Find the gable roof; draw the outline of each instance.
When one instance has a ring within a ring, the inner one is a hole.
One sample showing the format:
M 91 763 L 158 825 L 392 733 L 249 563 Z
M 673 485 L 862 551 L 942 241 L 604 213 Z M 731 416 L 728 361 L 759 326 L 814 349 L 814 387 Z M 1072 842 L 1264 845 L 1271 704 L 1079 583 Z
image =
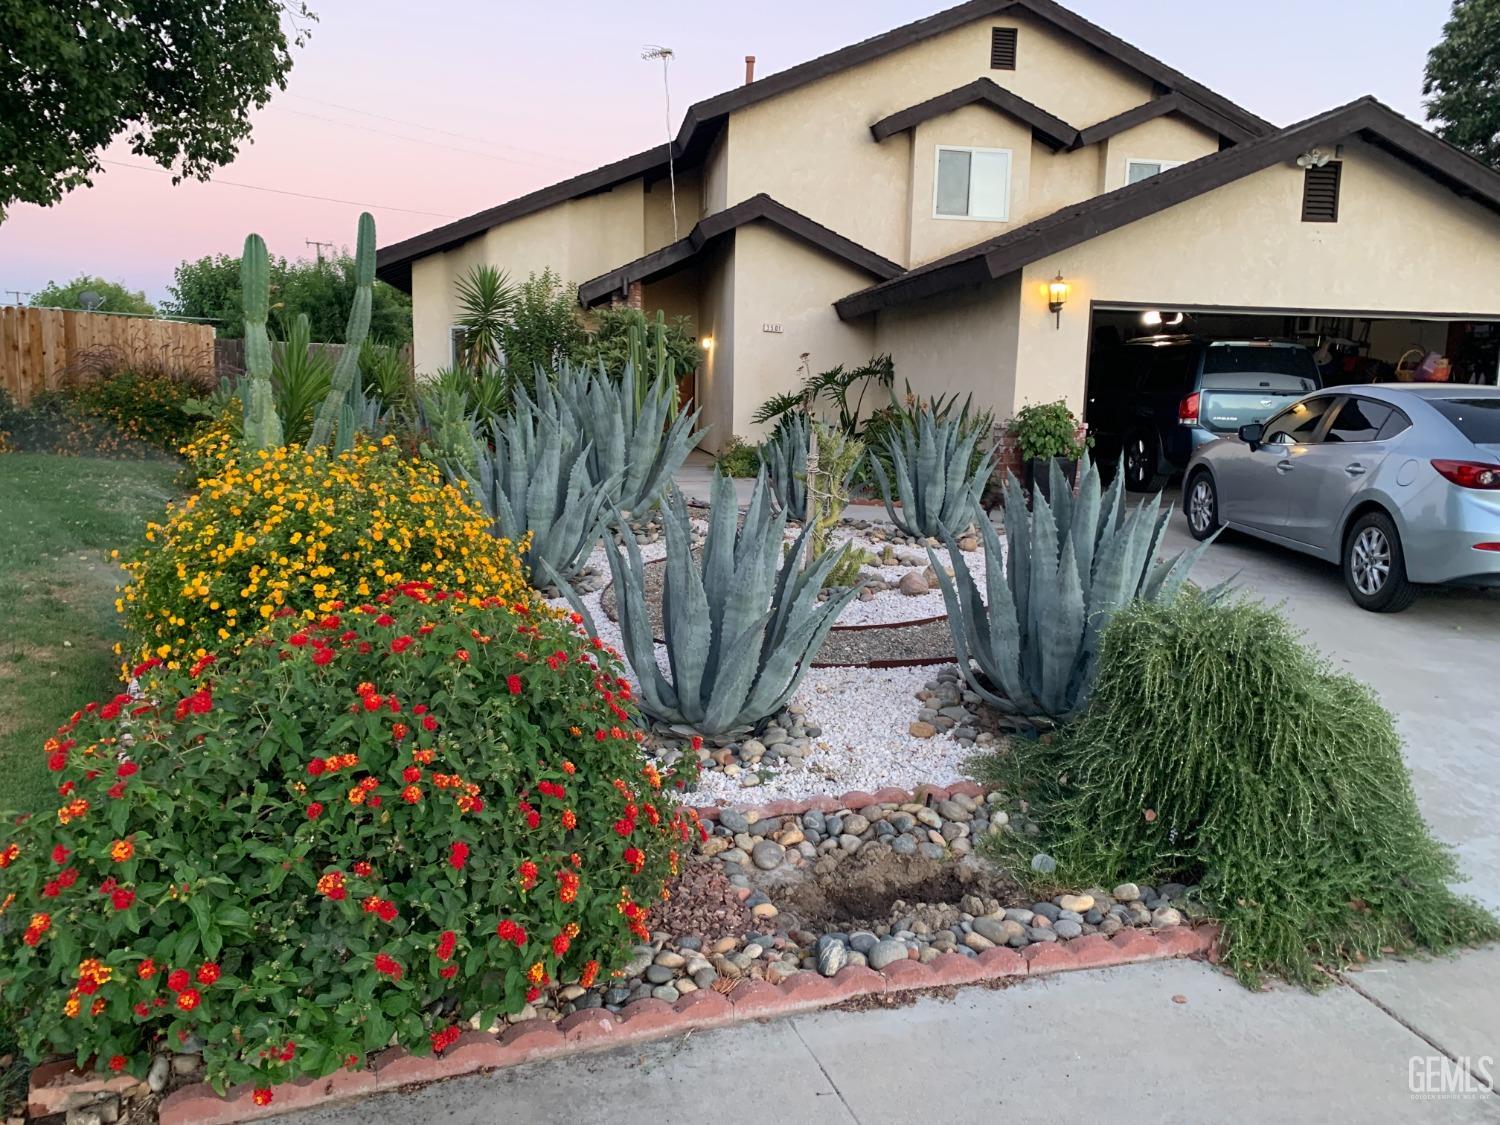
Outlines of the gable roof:
M 579 285 L 579 301 L 586 306 L 594 305 L 625 289 L 634 281 L 648 281 L 670 272 L 702 251 L 705 247 L 750 222 L 764 221 L 792 236 L 880 279 L 893 278 L 902 272 L 902 267 L 761 193 L 700 221 L 686 237 Z
M 946 10 L 704 100 L 689 107 L 670 150 L 675 160 L 690 162 L 701 158 L 731 113 L 978 20 L 1010 12 L 1030 14 L 1079 39 L 1101 53 L 1142 74 L 1169 91 L 1184 94 L 1248 136 L 1259 136 L 1274 129 L 1271 124 L 1051 0 L 969 0 Z M 377 276 L 400 289 L 411 290 L 411 261 L 432 253 L 451 249 L 491 227 L 563 202 L 613 188 L 634 178 L 666 171 L 669 145 L 663 144 L 377 250 Z
M 845 297 L 834 304 L 841 319 L 849 319 L 967 285 L 1000 278 L 1046 256 L 1097 237 L 1280 162 L 1293 160 L 1311 146 L 1354 135 L 1434 178 L 1452 191 L 1500 213 L 1500 175 L 1369 96 L 1268 135 L 1193 161 L 1079 203 Z
M 877 142 L 968 105 L 983 105 L 1014 118 L 1031 127 L 1033 135 L 1055 150 L 1073 147 L 1079 135 L 1078 130 L 1032 103 L 1003 88 L 987 77 L 982 78 L 890 115 L 871 125 L 871 134 Z
M 1155 118 L 1174 113 L 1236 142 L 1242 142 L 1253 139 L 1252 135 L 1233 122 L 1184 94 L 1172 91 L 1081 130 L 1072 147 L 1076 149 L 1101 142 Z

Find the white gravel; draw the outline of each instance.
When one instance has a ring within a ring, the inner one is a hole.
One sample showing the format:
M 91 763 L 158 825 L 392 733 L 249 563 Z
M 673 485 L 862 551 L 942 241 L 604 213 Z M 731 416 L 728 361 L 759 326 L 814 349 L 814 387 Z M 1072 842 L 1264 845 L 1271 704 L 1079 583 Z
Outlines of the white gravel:
M 890 624 L 947 616 L 941 586 L 934 584 L 928 593 L 919 595 L 904 595 L 896 587 L 903 576 L 912 571 L 924 572 L 930 565 L 925 548 L 895 545 L 894 550 L 899 562 L 894 565 L 862 566 L 860 574 L 879 577 L 893 588 L 878 593 L 870 600 L 864 601 L 857 598 L 846 607 L 835 623 L 839 626 Z M 981 550 L 957 553 L 976 580 L 983 598 L 984 594 L 985 552 Z M 887 544 L 869 541 L 856 535 L 836 536 L 836 541 L 846 539 L 880 557 Z M 952 555 L 945 546 L 932 549 L 944 567 L 957 571 Z

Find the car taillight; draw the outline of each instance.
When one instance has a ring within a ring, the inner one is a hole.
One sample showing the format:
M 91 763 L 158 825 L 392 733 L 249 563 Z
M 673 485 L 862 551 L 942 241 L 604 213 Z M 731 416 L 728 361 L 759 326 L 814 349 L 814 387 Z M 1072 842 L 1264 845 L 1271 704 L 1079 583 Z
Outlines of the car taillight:
M 1199 392 L 1193 392 L 1184 398 L 1179 405 L 1179 424 L 1193 426 L 1198 425 L 1200 396 Z
M 1472 549 L 1500 553 L 1500 542 L 1482 542 L 1474 545 Z
M 1500 465 L 1475 462 L 1439 459 L 1431 461 L 1433 468 L 1447 480 L 1462 487 L 1483 490 L 1500 490 Z

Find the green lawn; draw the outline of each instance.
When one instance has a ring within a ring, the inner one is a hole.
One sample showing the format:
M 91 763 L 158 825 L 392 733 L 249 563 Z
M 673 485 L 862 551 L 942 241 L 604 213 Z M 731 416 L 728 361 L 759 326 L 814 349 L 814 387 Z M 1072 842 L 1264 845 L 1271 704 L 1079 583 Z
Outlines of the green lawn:
M 61 722 L 83 703 L 112 696 L 118 689 L 118 660 L 111 647 L 123 637 L 114 612 L 115 589 L 124 575 L 109 558 L 110 549 L 129 550 L 137 543 L 146 520 L 159 516 L 176 491 L 173 482 L 179 467 L 176 461 L 118 461 L 25 453 L 0 453 L 0 778 L 0 809 L 29 810 L 46 807 L 50 794 L 41 746 Z

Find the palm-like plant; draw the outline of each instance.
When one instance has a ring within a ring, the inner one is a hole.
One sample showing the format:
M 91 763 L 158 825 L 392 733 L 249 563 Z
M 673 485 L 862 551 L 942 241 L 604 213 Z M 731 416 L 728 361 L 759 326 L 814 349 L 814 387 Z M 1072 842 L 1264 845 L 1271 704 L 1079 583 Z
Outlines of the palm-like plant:
M 474 266 L 455 283 L 455 294 L 459 308 L 456 324 L 463 331 L 463 344 L 460 359 L 463 366 L 476 370 L 498 365 L 502 358 L 502 336 L 512 317 L 518 295 L 506 272 L 492 265 L 480 264 Z
M 309 317 L 304 313 L 298 313 L 284 341 L 272 346 L 272 379 L 277 414 L 280 418 L 285 441 L 290 444 L 298 444 L 306 440 L 312 428 L 314 414 L 327 397 L 331 386 L 332 366 L 323 350 L 313 346 Z

